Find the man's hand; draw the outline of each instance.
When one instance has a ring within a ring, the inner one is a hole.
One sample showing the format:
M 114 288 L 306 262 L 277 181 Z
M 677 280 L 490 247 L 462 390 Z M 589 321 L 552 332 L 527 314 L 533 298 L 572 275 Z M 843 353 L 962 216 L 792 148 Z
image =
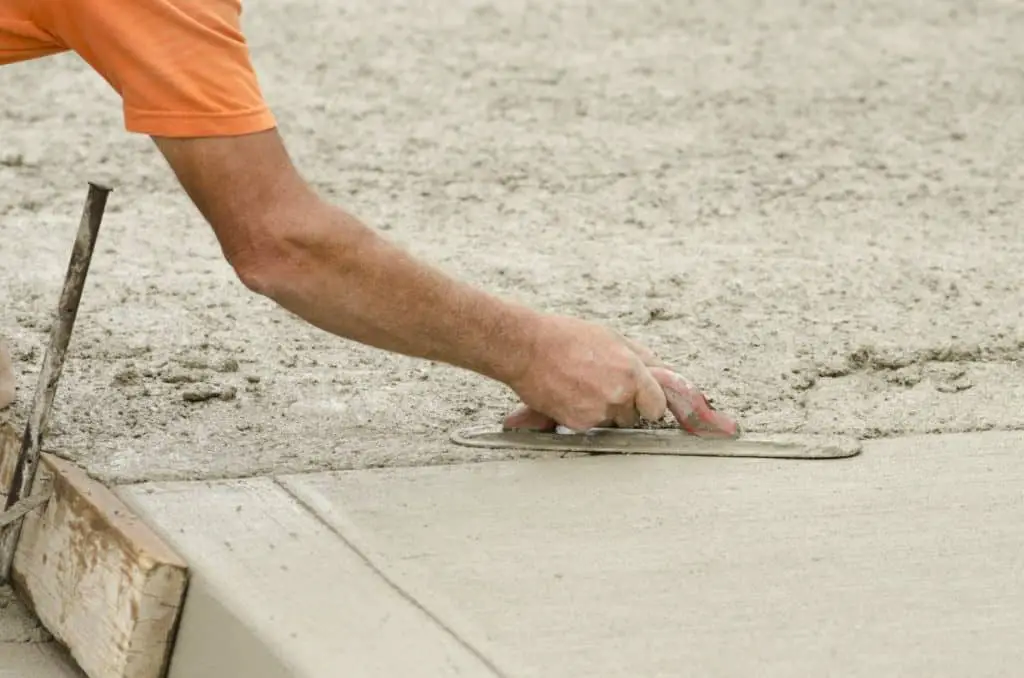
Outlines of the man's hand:
M 507 427 L 550 429 L 559 424 L 577 431 L 610 424 L 625 428 L 634 427 L 640 417 L 659 420 L 666 411 L 666 394 L 646 363 L 657 363 L 656 358 L 647 350 L 602 327 L 571 318 L 544 317 L 536 326 L 531 360 L 525 372 L 509 384 L 525 404 L 525 408 L 505 421 Z
M 658 407 L 646 411 L 637 406 L 632 413 L 625 405 L 614 405 L 599 422 L 593 413 L 589 419 L 579 419 L 576 424 L 588 422 L 581 426 L 565 424 L 564 418 L 573 414 L 562 414 L 560 408 L 543 405 L 545 398 L 528 395 L 522 399 L 526 403 L 506 417 L 503 425 L 505 429 L 546 431 L 554 431 L 559 424 L 575 430 L 614 426 L 621 428 L 634 428 L 639 417 L 652 421 L 658 421 L 668 409 L 682 430 L 697 436 L 715 438 L 736 438 L 740 431 L 737 421 L 713 409 L 699 389 L 671 369 L 645 346 L 624 337 L 618 337 L 620 342 L 634 353 L 650 376 L 641 378 L 635 402 L 640 403 L 642 390 L 652 378 L 663 394 Z M 533 378 L 541 384 L 541 393 L 546 389 L 566 389 L 571 392 L 574 384 L 559 383 L 553 376 L 550 364 L 541 358 L 533 362 L 535 373 Z M 554 401 L 576 403 L 578 412 L 593 405 L 577 395 L 573 400 L 565 401 L 555 395 Z
M 552 430 L 559 424 L 574 430 L 584 430 L 598 426 L 634 427 L 640 417 L 656 421 L 665 414 L 667 403 L 665 390 L 656 380 L 650 368 L 661 364 L 652 352 L 643 346 L 603 328 L 566 317 L 555 316 L 546 318 L 539 328 L 529 364 L 524 374 L 509 384 L 525 405 L 505 419 L 505 428 Z

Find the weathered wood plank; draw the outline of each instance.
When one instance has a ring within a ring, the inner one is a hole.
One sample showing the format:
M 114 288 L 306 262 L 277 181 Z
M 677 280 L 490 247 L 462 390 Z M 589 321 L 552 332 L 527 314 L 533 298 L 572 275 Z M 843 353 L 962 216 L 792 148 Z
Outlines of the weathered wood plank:
M 26 517 L 13 568 L 12 584 L 55 639 L 67 648 L 89 678 L 161 678 L 165 673 L 187 583 L 187 565 L 170 547 L 136 517 L 114 493 L 70 463 L 50 455 L 43 455 L 35 490 L 51 487 L 54 494 L 48 503 Z M 20 439 L 10 427 L 0 427 L 0 481 L 8 482 Z

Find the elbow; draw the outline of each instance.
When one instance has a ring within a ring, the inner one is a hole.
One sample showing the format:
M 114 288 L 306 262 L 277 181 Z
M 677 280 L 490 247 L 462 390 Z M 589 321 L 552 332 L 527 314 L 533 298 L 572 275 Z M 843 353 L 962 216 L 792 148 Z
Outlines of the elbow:
M 240 282 L 250 291 L 280 303 L 299 295 L 316 294 L 316 281 L 325 268 L 339 273 L 352 263 L 361 239 L 359 229 L 353 229 L 347 219 L 339 217 L 338 211 L 325 204 L 315 202 L 302 204 L 291 204 L 250 218 L 245 226 L 236 225 L 218 230 L 223 233 L 240 234 L 236 238 L 226 237 L 221 239 L 224 254 Z
M 276 295 L 274 290 L 279 286 L 275 284 L 275 278 L 281 276 L 275 271 L 273 259 L 264 255 L 249 254 L 243 257 L 235 257 L 229 256 L 228 259 L 238 279 L 249 291 L 261 296 L 273 299 Z
M 212 224 L 220 242 L 223 253 L 239 281 L 251 292 L 278 302 L 297 272 L 307 269 L 310 252 L 306 224 L 316 221 L 320 206 L 314 196 L 302 191 L 289 191 L 272 199 L 252 201 L 243 208 L 226 213 L 222 222 Z
M 249 291 L 271 299 L 277 299 L 288 279 L 294 276 L 293 271 L 302 269 L 307 248 L 301 235 L 297 233 L 285 213 L 265 213 L 259 215 L 249 214 L 242 218 L 234 218 L 211 223 L 218 237 L 223 255 L 233 270 L 237 278 Z
M 265 228 L 252 233 L 245 242 L 236 246 L 223 248 L 225 257 L 232 268 L 237 278 L 249 291 L 272 300 L 278 300 L 282 295 L 289 281 L 295 279 L 295 272 L 307 268 L 302 261 L 305 255 L 305 250 L 300 239 L 288 237 L 278 229 Z

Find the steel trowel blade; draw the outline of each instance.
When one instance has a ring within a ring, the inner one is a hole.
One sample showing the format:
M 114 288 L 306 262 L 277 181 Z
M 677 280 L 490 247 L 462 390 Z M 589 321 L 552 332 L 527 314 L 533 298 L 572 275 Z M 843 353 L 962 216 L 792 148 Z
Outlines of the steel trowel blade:
M 753 434 L 731 439 L 698 437 L 677 429 L 631 429 L 599 428 L 580 433 L 563 433 L 522 430 L 507 430 L 491 427 L 477 427 L 454 432 L 451 437 L 454 443 L 468 447 L 601 454 L 633 454 L 791 459 L 837 459 L 855 456 L 862 451 L 859 440 L 844 437 L 789 434 L 757 436 Z

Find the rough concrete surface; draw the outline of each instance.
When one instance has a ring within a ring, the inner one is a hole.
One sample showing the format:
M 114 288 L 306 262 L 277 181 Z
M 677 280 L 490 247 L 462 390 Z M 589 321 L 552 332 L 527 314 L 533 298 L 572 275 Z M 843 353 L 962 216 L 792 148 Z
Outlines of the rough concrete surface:
M 508 678 L 729 676 L 790 677 L 794 676 L 1000 678 L 1018 675 L 1024 659 L 1024 435 L 994 432 L 872 441 L 861 457 L 843 461 L 811 462 L 663 457 L 608 457 L 311 474 L 282 479 L 282 484 L 330 525 L 385 576 L 486 657 Z
M 50 641 L 52 638 L 33 616 L 25 608 L 9 586 L 0 586 L 0 644 L 7 643 L 41 643 Z
M 16 597 L 9 587 L 0 586 L 0 678 L 82 678 L 82 674 L 64 650 L 55 644 L 50 635 Z
M 651 344 L 753 432 L 796 431 L 866 435 L 1024 427 L 1023 238 L 1024 79 L 1024 7 L 1011 0 L 725 1 L 453 0 L 449 2 L 265 0 L 246 2 L 245 23 L 263 85 L 299 166 L 319 190 L 429 261 L 488 289 L 541 307 L 600 320 Z M 118 98 L 77 57 L 65 56 L 0 69 L 0 270 L 0 331 L 11 336 L 23 395 L 32 389 L 89 178 L 116 183 L 57 404 L 50 446 L 108 479 L 185 478 L 467 460 L 483 455 L 447 444 L 452 427 L 493 422 L 515 404 L 506 389 L 471 374 L 376 352 L 315 331 L 247 292 L 234 278 L 213 237 L 148 141 L 123 133 Z M 12 414 L 23 421 L 28 397 Z
M 64 652 L 53 644 L 8 644 L 0 643 L 0 678 L 87 678 L 67 658 Z

